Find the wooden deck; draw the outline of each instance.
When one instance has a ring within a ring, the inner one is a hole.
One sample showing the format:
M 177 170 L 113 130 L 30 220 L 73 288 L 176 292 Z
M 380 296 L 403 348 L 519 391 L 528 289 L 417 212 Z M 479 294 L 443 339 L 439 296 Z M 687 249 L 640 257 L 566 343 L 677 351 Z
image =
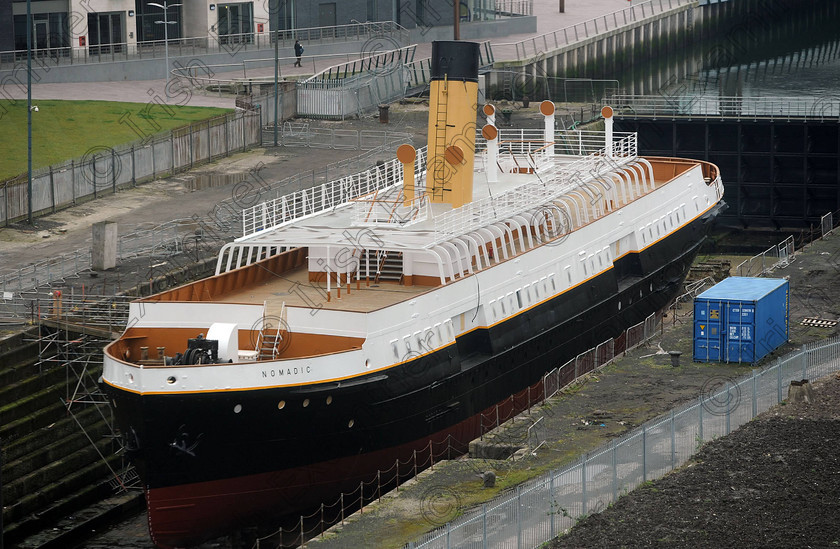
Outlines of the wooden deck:
M 360 281 L 359 290 L 354 279 L 351 284 L 349 294 L 345 283 L 341 288 L 340 297 L 335 284 L 331 284 L 330 299 L 327 299 L 326 283 L 309 281 L 307 268 L 303 266 L 272 278 L 267 281 L 232 291 L 218 298 L 218 302 L 267 304 L 267 314 L 279 314 L 282 305 L 290 306 L 359 312 L 369 312 L 389 306 L 414 297 L 433 289 L 427 286 L 406 286 L 391 282 L 381 282 L 367 286 L 364 280 Z

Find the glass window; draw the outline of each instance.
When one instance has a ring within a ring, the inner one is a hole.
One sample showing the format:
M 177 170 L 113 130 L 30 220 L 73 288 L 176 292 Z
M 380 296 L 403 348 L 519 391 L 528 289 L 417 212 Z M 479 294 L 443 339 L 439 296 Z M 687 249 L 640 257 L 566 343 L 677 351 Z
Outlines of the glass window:
M 217 4 L 218 19 L 217 30 L 220 40 L 224 44 L 253 43 L 253 3 L 249 2 L 245 3 Z

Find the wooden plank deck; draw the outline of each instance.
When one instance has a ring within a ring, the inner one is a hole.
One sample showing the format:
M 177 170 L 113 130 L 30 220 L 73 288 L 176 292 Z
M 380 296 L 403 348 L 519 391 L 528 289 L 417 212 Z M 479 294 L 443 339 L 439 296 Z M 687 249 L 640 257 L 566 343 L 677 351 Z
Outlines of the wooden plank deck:
M 327 301 L 326 282 L 309 281 L 307 266 L 303 266 L 292 271 L 284 273 L 265 282 L 230 292 L 219 298 L 217 301 L 231 303 L 251 303 L 258 304 L 267 303 L 267 313 L 278 314 L 284 302 L 286 306 L 307 307 L 358 312 L 370 312 L 414 297 L 433 288 L 426 286 L 406 286 L 391 282 L 381 282 L 367 286 L 363 279 L 358 290 L 356 280 L 352 281 L 348 295 L 346 283 L 342 286 L 340 299 L 334 282 L 331 286 L 330 300 Z

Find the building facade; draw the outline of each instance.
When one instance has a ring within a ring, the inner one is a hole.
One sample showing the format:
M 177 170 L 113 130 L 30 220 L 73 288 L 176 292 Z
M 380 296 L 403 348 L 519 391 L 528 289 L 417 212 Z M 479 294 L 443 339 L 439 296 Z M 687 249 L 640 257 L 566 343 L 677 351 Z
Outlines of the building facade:
M 194 38 L 198 40 L 218 40 L 221 44 L 254 42 L 255 34 L 268 33 L 275 29 L 285 30 L 353 24 L 361 22 L 394 21 L 409 29 L 451 25 L 454 17 L 453 0 L 344 0 L 340 1 L 304 0 L 260 0 L 218 3 L 214 0 L 169 0 L 166 12 L 156 4 L 165 5 L 164 0 L 31 0 L 32 22 L 32 46 L 37 54 L 61 55 L 70 50 L 84 49 L 90 55 L 127 52 L 132 53 L 145 45 L 153 46 L 167 35 L 169 39 Z M 26 2 L 22 0 L 0 0 L 0 51 L 26 50 Z M 460 0 L 460 19 L 464 22 L 487 21 L 496 19 L 495 0 Z
M 91 55 L 134 50 L 143 45 L 161 41 L 168 35 L 168 39 L 192 38 L 207 40 L 218 39 L 221 43 L 253 42 L 255 33 L 266 33 L 270 31 L 268 3 L 261 0 L 246 2 L 216 2 L 212 0 L 161 0 L 157 1 L 145 0 L 32 0 L 32 46 L 36 54 L 47 53 L 57 54 L 63 49 L 87 48 Z M 6 41 L 2 50 L 26 50 L 26 1 L 1 0 L 0 13 L 5 9 L 11 12 L 11 17 L 0 22 L 0 35 L 13 37 L 13 42 Z M 162 8 L 153 4 L 167 5 L 165 12 Z
M 272 21 L 281 29 L 333 26 L 360 22 L 393 21 L 409 29 L 424 27 L 452 25 L 454 16 L 454 8 L 452 0 L 345 0 L 341 1 L 329 0 L 266 0 L 270 3 L 268 9 Z M 460 18 L 462 22 L 485 21 L 493 20 L 497 17 L 496 0 L 460 0 Z

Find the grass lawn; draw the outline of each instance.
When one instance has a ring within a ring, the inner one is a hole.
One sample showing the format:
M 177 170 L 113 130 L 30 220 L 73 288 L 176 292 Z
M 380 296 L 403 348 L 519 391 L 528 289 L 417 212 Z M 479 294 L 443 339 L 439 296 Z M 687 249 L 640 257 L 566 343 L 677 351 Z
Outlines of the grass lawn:
M 34 169 L 81 157 L 94 148 L 100 152 L 102 147 L 111 147 L 145 138 L 157 133 L 230 112 L 230 109 L 168 105 L 160 105 L 151 101 L 147 104 L 99 101 L 81 101 L 38 100 L 33 102 L 40 110 L 32 113 L 32 163 Z M 27 169 L 27 109 L 25 100 L 1 100 L 0 106 L 0 181 L 25 173 Z

